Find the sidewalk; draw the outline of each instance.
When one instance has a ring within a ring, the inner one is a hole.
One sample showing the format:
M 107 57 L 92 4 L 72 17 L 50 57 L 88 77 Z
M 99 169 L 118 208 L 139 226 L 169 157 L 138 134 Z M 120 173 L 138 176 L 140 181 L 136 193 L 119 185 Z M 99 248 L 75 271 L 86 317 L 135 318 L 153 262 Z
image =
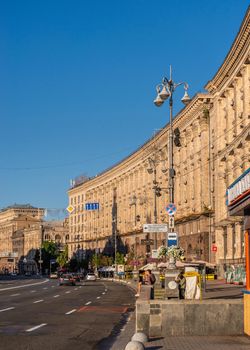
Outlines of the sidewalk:
M 147 344 L 145 344 L 145 350 L 152 350 L 163 349 L 170 350 L 250 350 L 250 337 L 244 336 L 204 336 L 174 337 L 167 337 L 151 338 Z M 242 293 L 244 286 L 233 285 L 231 284 L 226 284 L 221 280 L 217 280 L 213 281 L 208 281 L 206 291 L 203 295 L 203 299 L 231 299 L 242 298 L 243 294 Z M 126 346 L 135 332 L 135 312 L 131 314 L 128 322 L 121 331 L 110 350 L 124 350 Z M 137 283 L 131 280 L 128 286 L 135 289 Z
M 188 337 L 177 337 L 159 338 L 151 339 L 144 347 L 148 350 L 164 349 L 169 350 L 246 350 L 250 349 L 250 338 L 246 336 L 192 336 Z M 121 350 L 126 348 L 120 348 Z

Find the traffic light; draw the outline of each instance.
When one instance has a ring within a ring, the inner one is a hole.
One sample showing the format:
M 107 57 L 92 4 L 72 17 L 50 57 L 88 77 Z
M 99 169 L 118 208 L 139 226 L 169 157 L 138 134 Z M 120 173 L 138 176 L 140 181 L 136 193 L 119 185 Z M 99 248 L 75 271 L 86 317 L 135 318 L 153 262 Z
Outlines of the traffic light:
M 181 147 L 180 134 L 180 132 L 179 128 L 175 128 L 177 129 L 174 129 L 174 143 L 176 147 Z
M 157 197 L 160 197 L 162 195 L 161 192 L 161 188 L 160 187 L 156 187 L 155 189 L 155 193 Z

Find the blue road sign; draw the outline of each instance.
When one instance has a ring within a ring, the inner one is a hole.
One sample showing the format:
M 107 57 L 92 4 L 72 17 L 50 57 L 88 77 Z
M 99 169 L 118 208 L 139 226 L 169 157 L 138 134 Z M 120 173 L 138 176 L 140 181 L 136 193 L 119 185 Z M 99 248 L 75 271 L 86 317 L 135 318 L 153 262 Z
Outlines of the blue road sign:
M 178 237 L 176 232 L 171 232 L 169 233 L 168 234 L 167 246 L 169 247 L 174 246 L 176 246 L 178 245 Z
M 176 207 L 174 203 L 169 203 L 166 208 L 167 213 L 170 215 L 174 215 L 176 211 Z
M 95 202 L 93 203 L 85 203 L 85 210 L 99 210 L 99 203 Z

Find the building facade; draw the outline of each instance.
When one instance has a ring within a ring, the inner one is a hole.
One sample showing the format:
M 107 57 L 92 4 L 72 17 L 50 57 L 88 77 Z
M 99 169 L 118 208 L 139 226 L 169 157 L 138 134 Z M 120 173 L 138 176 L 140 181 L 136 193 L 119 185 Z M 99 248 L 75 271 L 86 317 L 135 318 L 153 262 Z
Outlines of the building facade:
M 31 205 L 19 205 L 15 204 L 0 211 L 0 273 L 6 273 L 18 270 L 21 272 L 36 272 L 37 268 L 34 258 L 37 250 L 40 249 L 44 241 L 52 241 L 57 243 L 62 251 L 69 240 L 68 227 L 68 219 L 61 221 L 43 221 L 44 209 L 32 207 Z
M 228 265 L 244 263 L 244 235 L 241 217 L 229 217 L 226 204 L 226 189 L 250 164 L 250 11 L 248 10 L 235 40 L 227 56 L 213 78 L 205 86 L 207 93 L 195 95 L 191 102 L 174 118 L 173 129 L 178 129 L 180 133 L 179 147 L 174 146 L 174 166 L 175 172 L 174 191 L 177 210 L 175 217 L 175 228 L 179 235 L 180 245 L 185 249 L 187 258 L 215 262 L 221 269 L 221 274 Z M 169 124 L 140 148 L 118 164 L 95 177 L 72 186 L 68 192 L 70 205 L 72 209 L 69 219 L 69 252 L 71 256 L 78 246 L 85 250 L 98 248 L 103 251 L 111 252 L 118 243 L 125 252 L 133 251 L 136 256 L 143 256 L 149 251 L 149 247 L 142 244 L 143 240 L 151 238 L 157 247 L 163 243 L 165 236 L 160 234 L 148 236 L 141 230 L 144 223 L 161 223 L 168 222 L 165 208 L 168 201 L 168 154 Z M 99 203 L 95 210 L 92 203 Z
M 0 211 L 0 272 L 13 272 L 17 267 L 18 262 L 20 258 L 24 253 L 25 244 L 24 235 L 24 230 L 40 223 L 44 214 L 44 209 L 36 208 L 28 204 L 24 205 L 15 204 L 6 208 L 5 208 Z

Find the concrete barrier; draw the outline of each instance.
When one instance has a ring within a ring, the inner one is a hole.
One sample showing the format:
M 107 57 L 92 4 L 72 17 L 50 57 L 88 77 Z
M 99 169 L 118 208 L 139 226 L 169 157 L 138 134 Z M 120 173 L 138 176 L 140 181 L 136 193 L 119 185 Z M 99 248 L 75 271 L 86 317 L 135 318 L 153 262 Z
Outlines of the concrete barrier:
M 244 325 L 243 300 L 225 299 L 227 300 L 206 300 L 202 301 L 198 300 L 152 300 L 148 301 L 138 300 L 136 303 L 136 332 L 144 332 L 148 337 L 161 336 L 180 336 L 203 335 L 240 335 L 244 334 Z

